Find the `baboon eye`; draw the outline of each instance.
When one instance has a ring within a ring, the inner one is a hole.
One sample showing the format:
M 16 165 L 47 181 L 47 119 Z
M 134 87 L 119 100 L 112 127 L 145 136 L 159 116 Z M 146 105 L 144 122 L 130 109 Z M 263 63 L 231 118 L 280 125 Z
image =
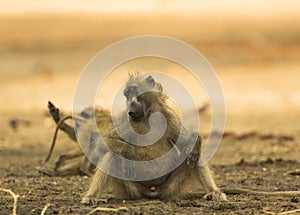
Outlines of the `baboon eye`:
M 155 80 L 151 77 L 153 76 L 148 76 L 150 77 L 146 78 L 146 81 L 153 87 L 154 87 L 156 83 L 155 84 Z
M 125 92 L 124 94 L 127 99 L 133 97 L 137 96 L 137 87 L 129 87 Z
M 130 97 L 130 92 L 128 91 L 127 90 L 124 94 L 127 99 Z

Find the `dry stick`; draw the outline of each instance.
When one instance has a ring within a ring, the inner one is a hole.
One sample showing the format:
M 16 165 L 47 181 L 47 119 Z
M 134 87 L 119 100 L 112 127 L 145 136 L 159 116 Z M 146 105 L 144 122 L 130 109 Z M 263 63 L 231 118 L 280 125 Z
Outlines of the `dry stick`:
M 46 158 L 43 163 L 46 163 L 51 157 L 53 150 L 55 146 L 56 141 L 58 132 L 61 124 L 65 122 L 64 121 L 68 119 L 72 119 L 72 116 L 67 116 L 63 118 L 57 123 L 55 131 L 52 142 L 51 147 Z
M 272 215 L 277 215 L 273 212 L 265 211 L 264 210 L 261 212 Z
M 283 215 L 295 213 L 300 212 L 300 209 L 296 209 L 296 210 L 287 211 L 278 213 L 277 215 Z
M 300 196 L 300 191 L 262 191 L 247 189 L 230 187 L 228 188 L 221 188 L 222 192 L 223 192 L 228 195 L 242 195 L 242 194 L 246 195 L 263 196 L 272 196 L 291 197 Z M 188 196 L 192 198 L 200 198 L 204 196 L 206 194 L 202 192 L 198 192 L 200 193 L 191 193 L 186 196 Z
M 282 215 L 291 214 L 295 213 L 300 212 L 300 209 L 298 209 L 294 210 L 288 211 L 277 213 L 266 211 L 261 211 L 267 214 L 274 215 Z
M 44 207 L 41 213 L 41 215 L 44 215 L 46 211 L 51 204 L 49 203 L 47 203 Z
M 285 175 L 289 174 L 290 175 L 300 175 L 300 169 L 296 169 L 296 170 L 286 172 Z
M 261 191 L 248 189 L 238 188 L 223 188 L 225 189 L 221 189 L 224 193 L 229 194 L 250 194 L 260 196 L 280 196 L 287 197 L 300 196 L 300 191 Z
M 19 196 L 19 195 L 16 194 L 12 191 L 8 189 L 6 189 L 0 188 L 0 190 L 1 190 L 8 193 L 12 195 L 14 200 L 13 209 L 13 213 L 11 214 L 16 215 L 17 215 L 16 211 L 17 207 L 17 200 Z
M 90 215 L 98 211 L 114 212 L 124 211 L 128 211 L 130 210 L 126 207 L 112 208 L 100 207 L 98 207 L 94 209 L 87 214 L 88 215 Z

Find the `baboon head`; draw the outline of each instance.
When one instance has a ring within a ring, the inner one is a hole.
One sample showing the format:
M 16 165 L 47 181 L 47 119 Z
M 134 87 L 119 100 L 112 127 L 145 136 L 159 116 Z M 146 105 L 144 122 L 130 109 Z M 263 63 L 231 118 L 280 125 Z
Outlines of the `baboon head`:
M 162 93 L 162 88 L 161 84 L 155 82 L 152 76 L 144 76 L 139 74 L 130 77 L 126 84 L 126 87 L 123 93 L 127 100 L 127 109 L 128 113 L 132 120 L 139 121 L 143 120 L 149 116 L 151 111 L 155 111 L 153 109 L 153 105 L 162 102 L 162 100 L 165 100 L 165 96 Z

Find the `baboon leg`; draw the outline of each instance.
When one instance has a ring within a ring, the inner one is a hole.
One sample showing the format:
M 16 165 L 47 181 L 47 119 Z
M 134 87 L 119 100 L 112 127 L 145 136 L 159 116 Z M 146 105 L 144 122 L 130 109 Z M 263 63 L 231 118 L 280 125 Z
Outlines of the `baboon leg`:
M 60 126 L 60 129 L 64 131 L 73 141 L 77 141 L 77 139 L 74 128 L 71 126 L 65 123 L 62 123 L 62 126 Z
M 57 170 L 64 161 L 75 158 L 80 156 L 84 156 L 84 155 L 80 147 L 78 145 L 77 147 L 68 152 L 61 154 L 59 158 L 55 164 L 55 170 Z
M 181 196 L 185 191 L 186 190 L 185 188 L 187 184 L 186 183 L 186 176 L 183 172 L 175 176 L 172 182 L 165 191 L 162 195 L 161 198 L 164 199 L 174 199 Z
M 106 186 L 108 179 L 109 181 L 109 176 L 104 173 L 101 171 L 97 169 L 95 175 L 93 176 L 92 181 L 90 185 L 89 189 L 86 195 L 82 198 L 81 203 L 85 204 L 89 204 L 91 201 L 91 197 L 94 197 L 96 193 L 98 193 Z
M 62 117 L 62 115 L 60 113 L 58 108 L 56 108 L 54 104 L 49 101 L 48 104 L 49 113 L 50 113 L 52 117 L 56 124 L 59 123 Z M 71 126 L 63 122 L 63 123 L 60 124 L 59 129 L 65 132 L 72 140 L 77 141 L 77 140 L 74 128 Z
M 226 195 L 223 193 L 221 191 L 217 186 L 213 178 L 213 175 L 208 165 L 204 165 L 206 166 L 199 166 L 198 169 L 198 174 L 200 183 L 202 184 L 205 190 L 208 194 L 204 196 L 205 199 L 210 200 L 217 200 L 226 201 Z
M 80 171 L 86 175 L 90 176 L 94 175 L 93 174 L 90 169 L 91 169 L 91 168 L 93 164 L 89 161 L 87 157 L 85 157 L 83 162 L 80 167 Z
M 119 191 L 118 195 L 121 197 L 123 197 L 129 199 L 137 199 L 142 197 L 137 187 L 132 183 L 127 181 L 123 181 L 124 185 L 123 191 L 124 189 L 125 193 L 124 191 L 123 193 Z
M 59 109 L 55 107 L 55 106 L 52 102 L 48 101 L 48 106 L 49 112 L 51 115 L 56 124 L 60 121 L 61 117 L 60 114 Z

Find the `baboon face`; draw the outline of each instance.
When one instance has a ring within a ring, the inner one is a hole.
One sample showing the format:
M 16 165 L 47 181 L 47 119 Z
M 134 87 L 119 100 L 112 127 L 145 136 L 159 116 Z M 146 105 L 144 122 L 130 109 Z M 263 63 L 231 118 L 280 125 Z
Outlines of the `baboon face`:
M 144 107 L 142 103 L 138 100 L 138 94 L 139 94 L 137 86 L 131 86 L 127 88 L 125 93 L 124 94 L 126 97 L 127 101 L 128 113 L 131 118 L 137 121 L 144 119 L 145 115 Z
M 131 78 L 127 83 L 126 87 L 124 91 L 124 96 L 126 97 L 127 101 L 127 107 L 128 115 L 135 121 L 140 121 L 146 118 L 148 114 L 151 104 L 156 101 L 154 101 L 153 94 L 157 94 L 157 92 L 161 92 L 162 88 L 160 84 L 156 83 L 152 76 L 148 76 L 147 78 L 136 77 Z

